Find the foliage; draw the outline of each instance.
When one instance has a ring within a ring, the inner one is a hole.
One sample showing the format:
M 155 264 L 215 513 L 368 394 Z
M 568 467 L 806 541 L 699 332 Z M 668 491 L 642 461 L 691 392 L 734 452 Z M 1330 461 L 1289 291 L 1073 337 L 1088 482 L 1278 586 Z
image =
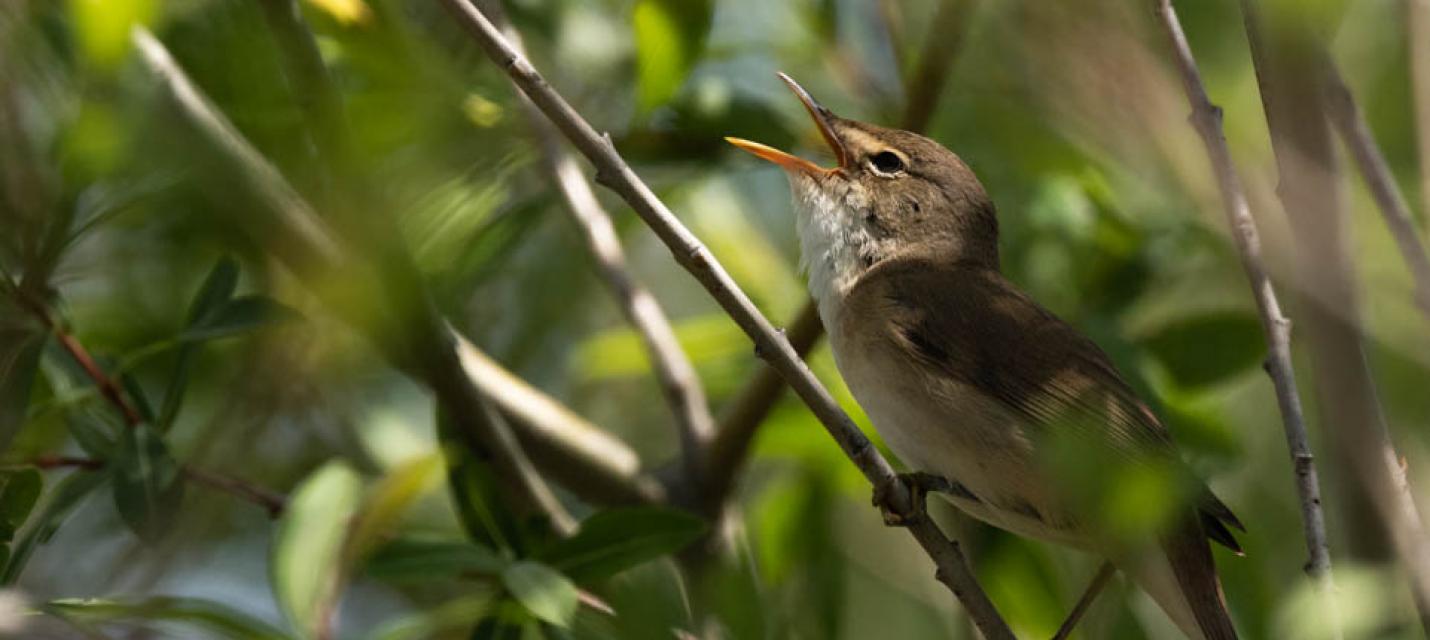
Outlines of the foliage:
M 786 396 L 763 423 L 723 526 L 683 507 L 595 504 L 542 469 L 580 525 L 563 538 L 548 520 L 513 507 L 491 458 L 437 399 L 427 343 L 394 336 L 426 308 L 518 376 L 632 446 L 651 475 L 670 479 L 679 444 L 641 339 L 602 291 L 509 84 L 435 2 L 412 0 L 25 0 L 0 4 L 0 492 L 0 583 L 28 598 L 40 632 L 232 638 L 759 638 L 970 637 L 960 613 L 908 536 L 883 528 L 863 479 L 800 404 Z M 1177 85 L 1144 8 L 1128 2 L 1046 3 L 974 2 L 928 135 L 953 148 L 978 174 L 999 207 L 1004 272 L 1049 308 L 1095 339 L 1174 433 L 1189 463 L 1248 524 L 1245 559 L 1217 552 L 1229 602 L 1246 637 L 1316 637 L 1326 629 L 1304 584 L 1296 499 L 1270 386 L 1259 370 L 1265 344 Z M 773 75 L 788 71 L 840 115 L 893 126 L 928 39 L 955 37 L 934 23 L 938 0 L 522 0 L 503 3 L 538 67 L 604 133 L 777 324 L 792 319 L 805 298 L 785 179 L 725 146 L 723 135 L 746 137 L 815 157 L 823 151 L 806 116 Z M 1417 490 L 1425 478 L 1427 336 L 1397 254 L 1358 186 L 1349 231 L 1380 396 Z M 265 195 L 194 140 L 132 48 L 132 28 L 149 27 L 199 89 L 313 209 L 322 228 L 358 255 L 321 277 L 261 215 Z M 1312 10 L 1412 201 L 1417 202 L 1408 55 L 1394 3 L 1315 2 Z M 636 273 L 665 309 L 719 416 L 762 367 L 739 328 L 683 274 L 622 202 L 602 192 Z M 1275 259 L 1286 252 L 1255 81 L 1232 3 L 1177 2 Z M 1093 560 L 941 512 L 1019 637 L 1050 637 L 1096 567 Z M 1416 619 L 1400 579 L 1353 545 L 1369 527 L 1326 491 L 1348 629 L 1366 637 L 1412 637 Z M 1127 464 L 1089 470 L 1071 447 L 1049 465 L 1092 494 L 1129 536 L 1158 525 L 1183 478 Z M 1080 628 L 1088 638 L 1166 638 L 1167 626 L 1131 588 L 1112 588 Z M 857 420 L 868 425 L 822 347 L 810 364 Z M 105 388 L 75 354 L 77 344 L 118 391 Z M 1323 454 L 1328 489 L 1349 473 Z M 1280 258 L 1271 264 L 1278 283 L 1292 281 Z

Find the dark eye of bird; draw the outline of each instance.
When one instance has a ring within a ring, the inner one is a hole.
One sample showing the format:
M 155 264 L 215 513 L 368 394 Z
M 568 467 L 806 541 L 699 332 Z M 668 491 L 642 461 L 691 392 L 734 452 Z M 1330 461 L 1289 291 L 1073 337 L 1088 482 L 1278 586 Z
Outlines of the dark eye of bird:
M 895 153 L 888 151 L 884 151 L 876 154 L 871 158 L 871 162 L 874 168 L 881 173 L 888 174 L 896 173 L 904 169 L 903 161 Z

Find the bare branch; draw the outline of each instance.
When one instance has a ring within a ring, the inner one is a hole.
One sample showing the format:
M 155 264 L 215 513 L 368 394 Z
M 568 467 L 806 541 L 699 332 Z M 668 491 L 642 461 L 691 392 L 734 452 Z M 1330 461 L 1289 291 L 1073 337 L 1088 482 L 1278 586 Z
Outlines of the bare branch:
M 637 280 L 629 268 L 611 216 L 600 203 L 575 158 L 561 143 L 561 134 L 521 92 L 517 91 L 532 131 L 537 140 L 544 166 L 560 191 L 571 218 L 580 231 L 587 248 L 597 264 L 599 274 L 637 334 L 650 358 L 659 385 L 675 416 L 681 441 L 687 485 L 701 487 L 704 473 L 704 452 L 714 432 L 714 419 L 695 369 L 681 347 L 669 320 L 650 291 Z M 507 22 L 499 0 L 485 2 L 485 9 L 518 53 L 525 55 L 520 35 Z
M 297 274 L 320 279 L 332 274 L 347 273 L 353 280 L 373 282 L 377 277 L 361 278 L 359 274 L 372 274 L 374 266 L 355 260 L 311 208 L 282 177 L 195 88 L 162 45 L 146 31 L 136 28 L 131 36 L 147 68 L 159 79 L 183 118 L 215 154 L 234 183 L 254 197 L 263 215 L 243 218 L 260 239 Z M 410 335 L 402 336 L 413 350 L 425 356 L 415 362 L 422 370 L 408 372 L 431 388 L 439 403 L 446 407 L 468 441 L 467 445 L 485 448 L 514 506 L 545 515 L 559 531 L 572 531 L 574 523 L 531 467 L 531 463 L 501 418 L 463 369 L 453 330 L 433 317 L 427 324 L 407 328 Z M 343 308 L 344 301 L 329 299 L 334 305 Z
M 465 0 L 443 0 L 443 4 L 496 64 L 507 73 L 557 127 L 597 168 L 597 181 L 620 194 L 671 250 L 676 260 L 696 278 L 755 343 L 759 353 L 775 367 L 821 421 L 848 456 L 896 511 L 912 512 L 912 496 L 890 466 L 816 378 L 781 334 L 765 319 L 708 250 L 654 194 L 617 153 L 608 138 L 591 127 L 502 36 L 495 26 L 478 10 Z M 998 640 L 1014 637 L 976 581 L 956 544 L 947 538 L 928 517 L 912 519 L 908 528 L 938 566 L 937 575 L 961 600 L 986 637 Z
M 1406 0 L 1406 20 L 1409 51 L 1409 63 L 1414 101 L 1415 128 L 1417 137 L 1418 160 L 1422 206 L 1422 215 L 1430 216 L 1430 0 Z
M 1256 303 L 1268 347 L 1265 368 L 1274 386 L 1290 455 L 1296 471 L 1295 482 L 1300 501 L 1303 530 L 1308 553 L 1307 572 L 1329 602 L 1332 588 L 1331 565 L 1319 485 L 1291 360 L 1290 341 L 1290 321 L 1284 316 L 1264 263 L 1259 235 L 1222 129 L 1220 109 L 1210 102 L 1183 30 L 1170 0 L 1154 0 L 1155 11 L 1170 47 L 1173 59 L 1192 112 L 1191 119 L 1205 146 L 1219 189 L 1225 213 Z
M 1326 59 L 1327 114 L 1359 167 L 1364 180 L 1377 204 L 1411 274 L 1414 285 L 1414 298 L 1422 313 L 1430 321 L 1430 261 L 1415 228 L 1407 201 L 1401 192 L 1373 135 L 1349 88 L 1333 63 Z
M 287 503 L 286 496 L 265 489 L 242 479 L 199 469 L 189 465 L 183 465 L 181 470 L 185 478 L 191 482 L 209 487 L 236 497 L 264 508 L 270 517 L 275 519 L 282 515 Z M 90 458 L 63 456 L 40 456 L 30 460 L 27 464 L 43 470 L 67 468 L 72 468 L 87 471 L 95 471 L 103 469 L 106 465 L 106 461 Z
M 968 32 L 966 24 L 977 4 L 977 0 L 941 0 L 926 37 L 923 49 L 909 85 L 901 127 L 907 130 L 918 132 L 926 129 L 934 113 L 954 62 Z
M 1052 640 L 1064 640 L 1069 637 L 1079 622 L 1091 605 L 1104 589 L 1117 570 L 1110 562 L 1103 562 L 1086 589 L 1054 636 Z

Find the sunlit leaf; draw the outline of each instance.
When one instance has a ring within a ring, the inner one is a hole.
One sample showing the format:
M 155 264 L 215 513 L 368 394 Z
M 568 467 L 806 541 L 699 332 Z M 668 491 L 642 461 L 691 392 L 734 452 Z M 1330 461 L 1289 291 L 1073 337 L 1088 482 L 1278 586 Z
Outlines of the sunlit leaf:
M 79 622 L 99 623 L 120 621 L 181 623 L 194 629 L 206 632 L 205 637 L 230 638 L 237 640 L 260 640 L 283 639 L 293 637 L 262 621 L 217 602 L 192 598 L 157 597 L 145 599 L 64 599 L 47 602 L 41 608 L 48 613 Z
M 371 640 L 425 640 L 429 638 L 444 637 L 444 634 L 469 629 L 492 611 L 493 597 L 489 592 L 465 595 L 441 604 L 382 624 L 367 637 Z
M 575 536 L 561 541 L 540 555 L 542 559 L 575 580 L 582 582 L 604 578 L 639 564 L 679 550 L 700 537 L 706 529 L 706 524 L 701 518 L 682 511 L 658 508 L 618 508 L 600 512 L 586 519 Z
M 638 104 L 646 111 L 666 102 L 677 92 L 700 54 L 711 22 L 712 6 L 709 0 L 639 0 L 633 9 L 632 22 L 637 51 Z
M 358 474 L 343 462 L 333 461 L 313 472 L 296 490 L 278 526 L 270 568 L 275 596 L 285 614 L 295 627 L 307 634 L 314 634 L 322 622 L 320 618 L 326 605 L 337 597 L 343 547 L 350 520 L 356 512 L 361 498 L 362 481 Z
M 554 569 L 541 563 L 532 561 L 519 561 L 509 566 L 502 574 L 503 583 L 512 595 L 526 610 L 539 619 L 559 627 L 568 627 L 579 605 L 578 592 L 571 580 Z
M 137 25 L 148 26 L 157 14 L 157 0 L 69 0 L 68 5 L 78 43 L 87 60 L 100 67 L 112 67 L 121 62 L 128 49 L 131 29 Z
M 363 558 L 398 521 L 405 512 L 416 500 L 440 486 L 443 478 L 444 460 L 440 454 L 434 453 L 405 462 L 389 473 L 373 488 L 353 526 L 347 543 L 348 563 L 355 564 Z
M 367 22 L 371 17 L 371 12 L 363 0 L 308 0 L 309 3 L 329 14 L 341 24 L 359 24 Z
M 141 540 L 154 543 L 167 532 L 182 499 L 184 488 L 180 466 L 171 455 L 161 436 L 145 424 L 122 430 L 115 457 L 111 460 L 115 505 L 122 519 Z

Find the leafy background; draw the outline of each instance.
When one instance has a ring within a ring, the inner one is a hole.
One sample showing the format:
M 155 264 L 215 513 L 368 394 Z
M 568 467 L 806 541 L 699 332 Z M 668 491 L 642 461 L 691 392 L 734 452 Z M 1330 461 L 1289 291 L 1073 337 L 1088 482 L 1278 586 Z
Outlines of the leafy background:
M 804 407 L 787 397 L 763 426 L 738 491 L 732 554 L 700 565 L 669 556 L 703 534 L 702 520 L 667 509 L 602 510 L 561 495 L 585 522 L 578 538 L 513 554 L 498 541 L 469 542 L 445 479 L 433 402 L 217 208 L 232 197 L 222 177 L 204 183 L 129 46 L 130 25 L 148 25 L 218 108 L 306 195 L 325 188 L 260 4 L 277 0 L 20 0 L 0 7 L 0 85 L 6 112 L 3 206 L 0 264 L 15 275 L 48 270 L 58 314 L 142 406 L 147 424 L 125 429 L 82 373 L 21 307 L 0 301 L 0 429 L 8 471 L 0 495 L 4 610 L 38 610 L 26 637 L 299 637 L 315 634 L 326 611 L 336 611 L 340 638 L 501 636 L 775 638 L 972 637 L 971 628 L 907 535 L 884 528 L 859 475 Z M 507 6 L 536 63 L 704 241 L 769 318 L 791 320 L 805 298 L 784 177 L 721 142 L 731 134 L 818 156 L 820 145 L 807 119 L 773 74 L 787 71 L 840 115 L 887 124 L 898 122 L 923 42 L 962 37 L 928 131 L 976 169 L 999 207 L 1005 272 L 1103 345 L 1170 424 L 1190 461 L 1248 524 L 1244 559 L 1218 552 L 1229 601 L 1245 637 L 1319 637 L 1305 580 L 1297 505 L 1256 319 L 1184 101 L 1144 2 L 969 2 L 956 34 L 933 28 L 934 1 L 895 2 L 893 13 L 857 0 L 516 0 Z M 649 470 L 675 459 L 677 442 L 644 353 L 604 290 L 547 179 L 507 82 L 433 1 L 312 0 L 300 4 L 351 120 L 350 162 L 381 197 L 443 314 L 507 368 L 635 447 Z M 1425 486 L 1427 335 L 1398 255 L 1361 186 L 1351 183 L 1353 245 L 1371 361 L 1392 430 L 1417 487 Z M 1178 5 L 1237 157 L 1282 287 L 1290 292 L 1289 252 L 1262 112 L 1235 2 L 1216 0 Z M 1411 202 L 1419 202 L 1401 3 L 1315 1 L 1302 8 L 1318 21 Z M 622 203 L 603 192 L 637 272 L 665 306 L 718 412 L 760 365 L 746 340 Z M 1096 567 L 1094 560 L 940 514 L 964 542 L 984 585 L 1021 637 L 1049 637 Z M 1361 526 L 1329 493 L 1331 537 L 1348 628 L 1354 637 L 1417 637 L 1413 608 L 1396 573 L 1346 548 Z M 1118 580 L 1083 624 L 1084 638 L 1168 637 L 1169 627 L 1151 603 Z M 284 518 L 183 479 L 183 465 L 239 477 L 290 497 Z M 816 372 L 866 427 L 823 349 L 811 358 Z M 1112 507 L 1129 519 L 1157 509 L 1157 494 L 1130 490 Z M 106 469 L 34 469 L 44 455 L 107 459 Z M 60 233 L 50 265 L 30 251 L 49 233 Z M 1344 471 L 1327 462 L 1323 478 L 1333 488 Z

